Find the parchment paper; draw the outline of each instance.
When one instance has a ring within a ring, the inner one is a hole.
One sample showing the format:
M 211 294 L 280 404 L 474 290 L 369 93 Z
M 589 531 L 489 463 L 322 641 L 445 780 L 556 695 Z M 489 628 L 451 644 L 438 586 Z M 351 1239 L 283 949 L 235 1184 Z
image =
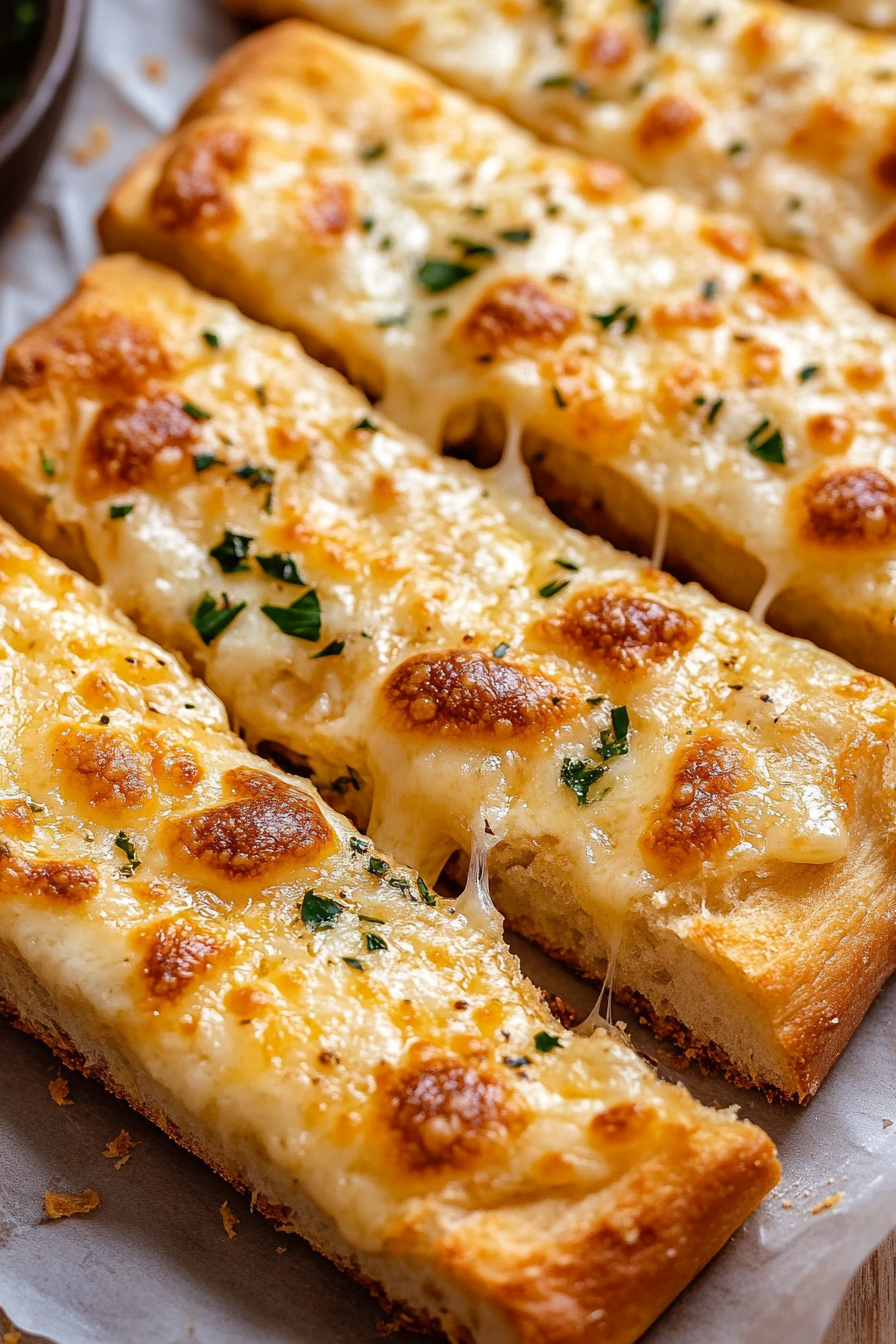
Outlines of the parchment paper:
M 0 1305 L 28 1341 L 39 1336 L 63 1344 L 371 1344 L 384 1317 L 368 1296 L 295 1238 L 278 1234 L 221 1180 L 96 1085 L 70 1076 L 72 1106 L 56 1106 L 47 1087 L 60 1071 L 47 1049 L 0 1025 Z M 651 1035 L 629 1019 L 633 1042 L 708 1105 L 740 1104 L 743 1113 L 765 1127 L 778 1145 L 784 1168 L 783 1183 L 645 1338 L 651 1344 L 818 1344 L 853 1271 L 896 1222 L 896 1122 L 896 1063 L 896 979 L 887 986 L 810 1108 L 768 1105 L 762 1098 L 702 1077 L 693 1066 L 681 1075 L 669 1068 Z M 82 69 L 61 136 L 25 212 L 0 245 L 0 346 L 63 299 L 96 250 L 92 221 L 112 183 L 141 147 L 170 125 L 213 61 L 238 34 L 213 0 L 93 0 Z M 538 982 L 561 994 L 585 1016 L 595 992 L 521 942 L 524 966 Z M 100 1193 L 101 1207 L 87 1217 L 49 1222 L 42 1211 L 45 1190 L 80 1191 L 88 1186 Z M 124 1128 L 139 1145 L 119 1171 L 101 1151 Z M 108 149 L 85 164 L 70 154 L 108 137 Z M 224 1200 L 240 1220 L 233 1240 L 226 1236 L 219 1209 Z M 399 1331 L 395 1344 L 409 1344 L 413 1337 Z M 832 1195 L 839 1200 L 815 1213 Z

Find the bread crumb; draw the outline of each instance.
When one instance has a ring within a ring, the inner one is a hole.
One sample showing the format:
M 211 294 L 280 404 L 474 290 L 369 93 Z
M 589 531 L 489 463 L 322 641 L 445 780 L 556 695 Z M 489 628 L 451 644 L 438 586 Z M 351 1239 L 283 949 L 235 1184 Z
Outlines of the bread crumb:
M 781 1207 L 784 1209 L 791 1209 L 792 1205 L 790 1200 L 782 1200 Z
M 46 1191 L 44 1199 L 45 1212 L 49 1218 L 55 1219 L 88 1213 L 100 1206 L 100 1199 L 96 1192 L 89 1188 L 78 1194 Z
M 116 1159 L 115 1164 L 116 1170 L 120 1169 L 129 1158 L 133 1150 L 137 1146 L 127 1131 L 122 1130 L 117 1137 L 109 1142 L 103 1152 L 103 1156 L 109 1159 Z
M 235 1229 L 240 1221 L 230 1209 L 227 1200 L 220 1206 L 220 1212 L 225 1232 L 230 1239 L 234 1239 L 236 1235 Z
M 111 129 L 106 121 L 96 120 L 91 125 L 86 139 L 69 150 L 71 160 L 80 166 L 86 166 L 109 151 L 111 144 Z
M 401 1326 L 397 1321 L 376 1322 L 375 1329 L 377 1334 L 384 1337 L 397 1333 Z
M 882 1123 L 883 1130 L 886 1130 L 894 1124 L 894 1121 L 890 1119 L 884 1119 Z
M 841 1200 L 843 1196 L 841 1191 L 830 1195 L 825 1199 L 813 1207 L 811 1211 L 814 1216 L 828 1209 L 835 1207 Z
M 57 1105 L 62 1106 L 71 1105 L 74 1103 L 69 1098 L 69 1084 L 61 1075 L 49 1083 L 48 1089 L 52 1098 Z
M 281 1255 L 285 1253 L 287 1248 L 284 1246 L 278 1246 L 276 1249 L 276 1254 Z
M 167 77 L 167 65 L 165 61 L 158 57 L 145 57 L 141 63 L 141 68 L 146 78 L 154 82 L 164 82 Z
M 5 1333 L 0 1344 L 19 1344 L 19 1342 L 22 1338 L 21 1332 L 16 1330 L 12 1330 Z

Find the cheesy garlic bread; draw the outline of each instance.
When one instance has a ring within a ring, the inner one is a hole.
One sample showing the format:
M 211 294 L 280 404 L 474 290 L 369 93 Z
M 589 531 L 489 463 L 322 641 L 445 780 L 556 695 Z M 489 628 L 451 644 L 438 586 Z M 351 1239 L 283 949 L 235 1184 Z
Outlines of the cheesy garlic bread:
M 403 427 L 494 461 L 509 428 L 523 428 L 522 448 L 540 490 L 568 519 L 697 579 L 724 599 L 823 645 L 872 670 L 896 678 L 896 458 L 896 325 L 850 295 L 829 271 L 800 259 L 758 249 L 747 230 L 658 191 L 636 191 L 616 168 L 543 146 L 491 110 L 480 108 L 403 62 L 295 21 L 262 31 L 230 52 L 175 134 L 146 154 L 119 187 L 101 222 L 107 248 L 136 250 L 174 266 L 205 288 L 232 298 L 250 315 L 299 333 L 311 352 L 341 366 Z
M 302 782 L 251 755 L 230 730 L 219 702 L 164 653 L 119 620 L 95 589 L 0 526 L 0 672 L 5 710 L 0 729 L 0 997 L 17 1024 L 48 1042 L 66 1062 L 98 1078 L 237 1185 L 253 1191 L 261 1207 L 425 1326 L 442 1327 L 454 1344 L 561 1344 L 633 1341 L 754 1207 L 778 1176 L 772 1144 L 756 1127 L 700 1107 L 683 1089 L 661 1084 L 635 1054 L 603 1031 L 585 1039 L 559 1027 L 504 945 L 479 932 L 406 869 L 390 863 Z
M 769 242 L 834 266 L 862 294 L 891 311 L 896 310 L 896 131 L 893 90 L 896 79 L 896 44 L 890 38 L 853 31 L 838 20 L 770 0 L 674 0 L 563 0 L 562 5 L 532 0 L 316 0 L 230 0 L 234 11 L 267 20 L 301 15 L 404 56 L 481 101 L 495 105 L 543 138 L 622 164 L 641 182 L 668 187 L 703 208 L 737 211 L 751 220 Z
M 807 644 L 788 639 L 555 519 L 506 464 L 486 475 L 397 431 L 337 374 L 310 361 L 291 335 L 258 326 L 159 267 L 123 255 L 95 264 L 69 304 L 11 346 L 0 394 L 0 505 L 22 530 L 99 581 L 146 633 L 182 653 L 222 698 L 248 741 L 311 776 L 329 801 L 368 827 L 376 844 L 410 862 L 431 885 L 455 850 L 473 858 L 461 909 L 494 935 L 501 925 L 488 899 L 488 862 L 497 903 L 514 926 L 593 977 L 608 971 L 616 990 L 699 1058 L 774 1094 L 811 1097 L 895 963 L 896 799 L 891 751 L 896 695 L 892 687 Z

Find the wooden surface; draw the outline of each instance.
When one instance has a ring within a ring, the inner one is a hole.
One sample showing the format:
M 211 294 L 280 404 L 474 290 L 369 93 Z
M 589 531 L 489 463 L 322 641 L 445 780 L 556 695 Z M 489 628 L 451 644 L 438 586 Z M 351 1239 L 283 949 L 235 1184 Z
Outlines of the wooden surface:
M 896 1344 L 896 1232 L 893 1232 L 863 1265 L 853 1279 L 825 1339 L 825 1344 Z

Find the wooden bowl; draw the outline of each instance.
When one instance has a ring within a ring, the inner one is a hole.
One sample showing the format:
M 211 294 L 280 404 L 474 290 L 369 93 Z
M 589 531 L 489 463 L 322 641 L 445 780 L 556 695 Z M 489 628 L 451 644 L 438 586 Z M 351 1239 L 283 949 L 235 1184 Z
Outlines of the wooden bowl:
M 69 94 L 81 40 L 86 0 L 46 0 L 46 16 L 44 27 L 23 86 L 12 103 L 0 117 L 0 228 L 8 221 L 22 203 L 45 159 Z

